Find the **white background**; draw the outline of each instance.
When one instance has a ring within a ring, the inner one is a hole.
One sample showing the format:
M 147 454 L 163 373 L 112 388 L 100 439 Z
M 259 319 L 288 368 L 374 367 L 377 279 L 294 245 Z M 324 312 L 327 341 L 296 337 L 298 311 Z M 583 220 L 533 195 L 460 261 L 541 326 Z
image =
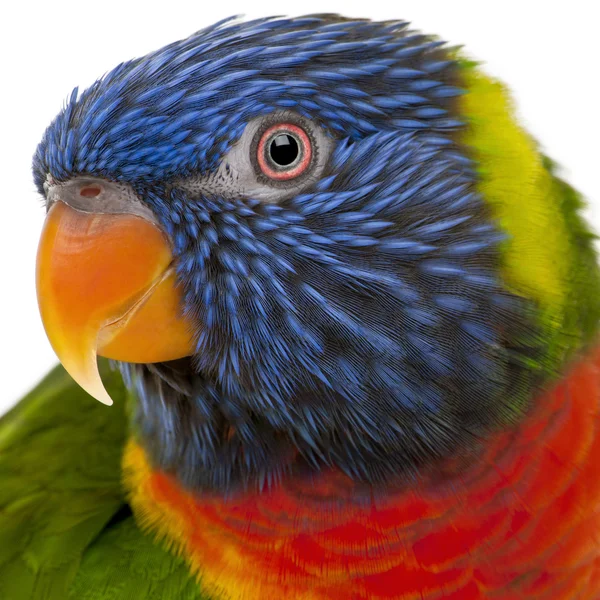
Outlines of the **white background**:
M 188 35 L 226 16 L 245 13 L 248 17 L 319 12 L 339 12 L 348 16 L 408 20 L 427 33 L 435 33 L 454 44 L 464 44 L 471 56 L 486 61 L 488 71 L 504 80 L 512 88 L 522 120 L 542 144 L 546 152 L 562 165 L 564 175 L 590 200 L 589 216 L 600 231 L 600 124 L 598 25 L 594 0 L 562 2 L 523 0 L 429 0 L 383 1 L 305 0 L 301 2 L 256 0 L 194 1 L 163 0 L 158 3 L 103 0 L 70 2 L 49 0 L 42 2 L 6 2 L 0 14 L 0 292 L 0 414 L 16 402 L 57 361 L 44 335 L 38 314 L 34 284 L 35 253 L 44 212 L 33 186 L 30 171 L 31 157 L 44 130 L 74 86 L 87 86 L 118 63 Z

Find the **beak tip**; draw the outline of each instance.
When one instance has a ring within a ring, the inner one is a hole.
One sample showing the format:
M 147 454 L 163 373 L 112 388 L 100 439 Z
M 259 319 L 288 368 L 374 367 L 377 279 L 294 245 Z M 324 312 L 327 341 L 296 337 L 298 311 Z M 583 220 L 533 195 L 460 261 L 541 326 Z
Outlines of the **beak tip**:
M 91 396 L 103 404 L 107 406 L 113 406 L 113 401 L 98 376 L 98 381 L 91 382 L 90 381 L 91 385 L 82 386 L 85 391 Z
M 107 393 L 105 398 L 99 397 L 95 398 L 99 401 L 107 406 L 111 406 L 113 405 L 113 401 Z
M 65 360 L 64 355 L 62 362 L 64 367 L 75 382 L 88 394 L 96 400 L 108 406 L 113 406 L 113 401 L 103 384 L 99 373 L 96 361 L 96 354 L 94 353 L 88 356 L 86 361 L 82 364 L 76 361 Z

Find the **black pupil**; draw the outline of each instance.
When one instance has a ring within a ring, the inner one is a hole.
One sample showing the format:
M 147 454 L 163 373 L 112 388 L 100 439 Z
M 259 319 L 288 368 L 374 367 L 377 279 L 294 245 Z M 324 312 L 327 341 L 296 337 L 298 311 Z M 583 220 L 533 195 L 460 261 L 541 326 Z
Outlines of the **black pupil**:
M 292 135 L 285 133 L 280 133 L 274 137 L 269 146 L 269 152 L 271 160 L 278 166 L 285 167 L 293 163 L 297 158 L 300 151 L 298 141 Z

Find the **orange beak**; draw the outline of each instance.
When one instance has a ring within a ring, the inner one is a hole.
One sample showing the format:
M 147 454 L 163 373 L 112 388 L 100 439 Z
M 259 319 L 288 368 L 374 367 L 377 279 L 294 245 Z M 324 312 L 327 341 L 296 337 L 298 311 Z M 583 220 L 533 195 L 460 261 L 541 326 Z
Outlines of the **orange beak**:
M 41 315 L 47 335 L 62 364 L 79 385 L 99 401 L 111 405 L 112 401 L 101 381 L 97 365 L 97 355 L 126 362 L 148 363 L 172 360 L 192 354 L 194 349 L 190 325 L 182 315 L 181 293 L 176 283 L 169 242 L 156 225 L 144 218 L 130 214 L 96 214 L 79 211 L 58 200 L 51 206 L 42 232 L 37 257 L 37 293 Z

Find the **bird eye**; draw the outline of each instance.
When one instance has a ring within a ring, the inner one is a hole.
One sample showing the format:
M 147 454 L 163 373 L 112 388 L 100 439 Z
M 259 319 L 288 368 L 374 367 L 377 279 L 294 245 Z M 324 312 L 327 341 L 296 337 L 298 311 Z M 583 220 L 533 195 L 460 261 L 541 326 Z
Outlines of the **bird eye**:
M 336 138 L 317 121 L 289 110 L 278 110 L 265 115 L 258 116 L 249 121 L 237 140 L 226 152 L 216 170 L 207 174 L 200 174 L 174 181 L 176 187 L 195 197 L 208 194 L 228 198 L 248 198 L 267 203 L 278 203 L 307 190 L 321 178 L 326 169 Z
M 275 181 L 287 181 L 298 177 L 307 171 L 311 164 L 313 153 L 311 140 L 306 132 L 299 126 L 289 123 L 279 123 L 268 128 L 261 136 L 257 148 L 257 161 L 263 175 Z

